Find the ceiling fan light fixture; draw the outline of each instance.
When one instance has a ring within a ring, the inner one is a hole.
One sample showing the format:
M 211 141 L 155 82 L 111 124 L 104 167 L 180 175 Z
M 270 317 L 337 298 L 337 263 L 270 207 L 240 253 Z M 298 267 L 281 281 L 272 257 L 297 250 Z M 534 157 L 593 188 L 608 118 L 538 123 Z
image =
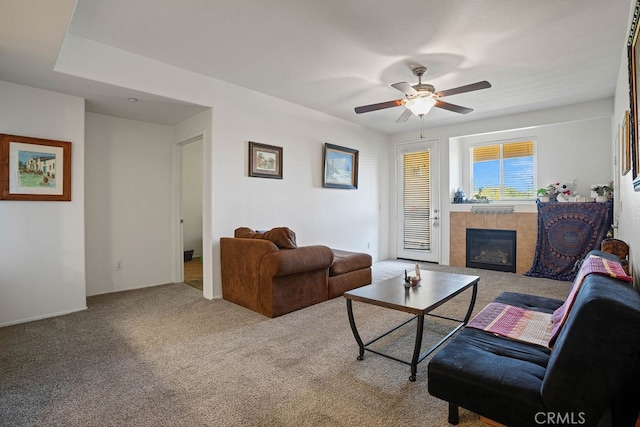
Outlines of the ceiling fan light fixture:
M 408 100 L 405 105 L 412 113 L 419 116 L 427 114 L 432 108 L 436 104 L 436 100 L 432 97 L 417 97 Z

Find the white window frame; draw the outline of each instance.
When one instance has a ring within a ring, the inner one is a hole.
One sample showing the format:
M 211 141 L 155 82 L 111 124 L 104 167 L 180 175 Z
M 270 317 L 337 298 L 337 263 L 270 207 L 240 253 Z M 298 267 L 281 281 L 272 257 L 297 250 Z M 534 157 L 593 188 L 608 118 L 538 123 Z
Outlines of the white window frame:
M 521 137 L 519 138 L 512 138 L 499 140 L 487 141 L 479 143 L 472 143 L 468 144 L 467 154 L 468 158 L 467 166 L 468 180 L 468 184 L 471 194 L 467 195 L 469 199 L 473 198 L 474 191 L 473 184 L 473 149 L 477 147 L 500 145 L 500 150 L 501 162 L 503 162 L 503 146 L 506 144 L 530 141 L 533 141 L 533 174 L 534 184 L 533 182 L 534 194 L 529 198 L 514 198 L 516 199 L 502 198 L 499 200 L 490 200 L 490 202 L 526 202 L 535 201 L 537 196 L 536 196 L 535 192 L 538 187 L 537 180 L 538 173 L 537 164 L 537 137 Z M 501 196 L 504 190 L 503 185 L 503 174 L 502 165 L 501 163 L 500 177 L 501 185 Z

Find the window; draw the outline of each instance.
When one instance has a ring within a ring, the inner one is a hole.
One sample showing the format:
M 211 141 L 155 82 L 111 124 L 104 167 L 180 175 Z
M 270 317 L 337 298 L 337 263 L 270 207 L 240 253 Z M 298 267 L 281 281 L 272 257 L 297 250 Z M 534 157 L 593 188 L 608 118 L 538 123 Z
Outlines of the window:
M 534 199 L 536 195 L 535 176 L 535 146 L 533 140 L 477 146 L 471 148 L 472 170 L 471 175 L 473 194 L 491 200 L 527 200 Z

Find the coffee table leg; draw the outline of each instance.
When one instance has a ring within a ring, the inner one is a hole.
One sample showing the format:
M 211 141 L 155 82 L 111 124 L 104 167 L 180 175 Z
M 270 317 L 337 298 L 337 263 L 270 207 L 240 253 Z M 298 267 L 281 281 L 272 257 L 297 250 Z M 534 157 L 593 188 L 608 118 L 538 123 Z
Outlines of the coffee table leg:
M 424 322 L 424 315 L 417 315 L 417 327 L 415 345 L 414 352 L 411 364 L 411 375 L 408 379 L 412 382 L 416 380 L 417 367 L 420 355 L 422 340 L 423 336 Z
M 364 344 L 357 330 L 353 314 L 352 301 L 353 300 L 347 299 L 347 308 L 348 316 L 352 331 L 356 341 L 359 347 L 359 355 L 356 360 L 363 360 L 364 356 Z
M 473 285 L 472 295 L 471 298 L 469 307 L 465 317 L 463 321 L 463 325 L 466 325 L 470 319 L 471 316 L 473 311 L 476 299 L 477 294 L 478 282 L 476 281 Z

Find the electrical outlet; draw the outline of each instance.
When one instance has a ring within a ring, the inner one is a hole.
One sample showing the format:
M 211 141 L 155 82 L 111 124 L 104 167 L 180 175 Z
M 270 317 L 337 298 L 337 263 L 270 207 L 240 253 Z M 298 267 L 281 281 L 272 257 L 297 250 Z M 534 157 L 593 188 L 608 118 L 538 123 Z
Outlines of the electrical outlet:
M 115 264 L 115 269 L 118 270 L 122 270 L 123 268 L 123 261 L 121 260 L 117 260 Z
M 572 181 L 572 185 L 574 188 L 575 191 L 575 188 L 578 184 L 578 180 L 579 179 L 575 178 Z
M 370 243 L 367 243 L 367 249 L 370 249 Z

